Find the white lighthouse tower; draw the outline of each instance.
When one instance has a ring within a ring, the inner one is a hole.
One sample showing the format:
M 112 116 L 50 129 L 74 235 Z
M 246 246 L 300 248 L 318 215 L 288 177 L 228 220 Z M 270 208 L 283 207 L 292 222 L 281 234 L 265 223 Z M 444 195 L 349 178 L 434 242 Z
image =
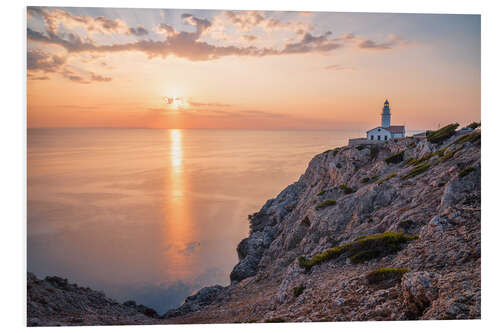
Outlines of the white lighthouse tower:
M 391 121 L 391 116 L 389 104 L 387 98 L 384 104 L 382 115 L 382 122 L 381 124 L 383 128 L 388 128 L 392 125 L 390 125 Z
M 391 110 L 389 105 L 389 101 L 386 99 L 384 103 L 383 111 L 381 115 L 381 126 L 376 127 L 366 132 L 366 139 L 364 138 L 349 139 L 349 145 L 357 145 L 365 143 L 375 143 L 392 139 L 403 138 L 405 137 L 405 125 L 391 125 Z

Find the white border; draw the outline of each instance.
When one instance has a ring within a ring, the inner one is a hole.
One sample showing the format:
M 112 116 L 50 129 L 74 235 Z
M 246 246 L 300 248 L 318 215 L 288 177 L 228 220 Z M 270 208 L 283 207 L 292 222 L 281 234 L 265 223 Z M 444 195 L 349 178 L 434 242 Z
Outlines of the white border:
M 2 65 L 1 146 L 1 211 L 0 220 L 3 226 L 1 244 L 2 263 L 0 303 L 1 326 L 8 331 L 25 329 L 26 229 L 26 151 L 25 66 L 26 54 L 25 5 L 100 7 L 232 9 L 289 10 L 367 12 L 452 13 L 482 14 L 482 126 L 483 132 L 482 151 L 482 264 L 482 320 L 468 321 L 387 322 L 284 324 L 214 325 L 176 325 L 147 327 L 143 326 L 78 328 L 83 331 L 96 330 L 117 331 L 122 332 L 131 330 L 190 332 L 196 331 L 223 332 L 263 330 L 267 331 L 284 329 L 294 331 L 314 330 L 325 331 L 337 330 L 341 332 L 415 332 L 440 330 L 469 331 L 476 329 L 490 331 L 497 325 L 497 304 L 500 299 L 497 284 L 499 269 L 497 256 L 500 231 L 497 209 L 499 199 L 495 189 L 500 188 L 498 171 L 500 164 L 498 140 L 495 129 L 500 126 L 499 118 L 500 108 L 498 97 L 500 73 L 498 63 L 500 56 L 498 38 L 500 17 L 498 1 L 421 0 L 417 1 L 386 0 L 372 1 L 331 1 L 311 0 L 303 1 L 289 0 L 285 2 L 258 0 L 237 3 L 229 0 L 194 1 L 188 0 L 163 1 L 157 0 L 76 0 L 46 1 L 4 1 L 2 11 Z M 41 328 L 35 330 L 48 331 L 54 328 Z M 70 328 L 61 328 L 57 331 L 73 330 Z

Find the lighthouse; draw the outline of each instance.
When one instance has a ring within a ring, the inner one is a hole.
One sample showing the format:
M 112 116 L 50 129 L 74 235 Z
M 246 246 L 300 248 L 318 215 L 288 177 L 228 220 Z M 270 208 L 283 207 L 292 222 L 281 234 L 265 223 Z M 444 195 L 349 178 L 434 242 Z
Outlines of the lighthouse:
M 388 128 L 392 125 L 390 125 L 391 121 L 391 116 L 389 103 L 387 99 L 386 100 L 384 104 L 381 120 L 381 126 L 384 128 Z
M 386 141 L 391 139 L 404 138 L 405 136 L 405 125 L 391 125 L 391 110 L 389 104 L 389 102 L 386 98 L 383 108 L 381 116 L 381 126 L 376 127 L 366 132 L 366 138 L 361 138 L 349 139 L 349 145 L 357 145 L 367 143 L 376 143 Z

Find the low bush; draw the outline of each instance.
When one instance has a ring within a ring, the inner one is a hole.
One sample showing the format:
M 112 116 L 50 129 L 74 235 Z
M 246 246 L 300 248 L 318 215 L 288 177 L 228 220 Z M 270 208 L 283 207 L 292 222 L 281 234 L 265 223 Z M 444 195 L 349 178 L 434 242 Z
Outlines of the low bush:
M 428 170 L 430 166 L 430 163 L 426 162 L 423 162 L 412 169 L 412 170 L 402 177 L 402 179 L 409 179 L 414 177 Z
M 382 282 L 390 281 L 394 281 L 399 282 L 405 273 L 410 271 L 406 268 L 394 268 L 384 267 L 372 271 L 366 275 L 367 280 L 369 284 L 374 284 Z
M 467 128 L 476 129 L 476 128 L 481 126 L 481 123 L 474 122 L 466 126 Z
M 439 156 L 443 156 L 448 147 L 446 147 L 433 152 L 429 152 L 425 154 L 419 159 L 414 159 L 408 163 L 406 164 L 411 165 L 417 165 L 428 160 L 437 155 Z
M 386 233 L 363 236 L 357 238 L 351 243 L 329 249 L 321 253 L 315 255 L 309 260 L 302 256 L 298 259 L 299 266 L 307 270 L 314 266 L 339 257 L 344 254 L 347 254 L 352 263 L 361 263 L 376 258 L 385 256 L 396 252 L 402 249 L 403 245 L 410 241 L 418 238 L 418 236 L 412 236 L 402 233 L 386 232 Z
M 470 173 L 474 171 L 476 169 L 472 166 L 468 166 L 466 167 L 459 172 L 458 176 L 461 178 L 465 177 L 466 176 Z
M 410 165 L 414 164 L 417 160 L 416 158 L 408 158 L 405 162 L 406 165 Z
M 474 132 L 476 133 L 471 133 L 463 136 L 454 141 L 453 144 L 463 144 L 467 142 L 469 142 L 473 143 L 481 139 L 481 133 L 479 132 Z
M 397 174 L 393 173 L 388 176 L 384 178 L 379 180 L 375 183 L 380 184 L 381 184 L 388 180 L 397 176 Z
M 345 184 L 341 184 L 340 186 L 339 184 L 339 188 L 343 190 L 344 192 L 344 194 L 350 194 L 356 192 L 356 190 L 346 186 Z
M 427 134 L 427 140 L 432 143 L 441 143 L 443 142 L 454 135 L 459 125 L 458 123 L 454 123 L 443 127 L 436 131 L 428 131 Z
M 339 153 L 340 149 L 341 148 L 337 148 L 333 150 L 333 156 L 335 156 Z
M 278 318 L 273 318 L 265 320 L 264 322 L 267 323 L 281 323 L 286 322 L 286 320 L 280 317 L 276 317 Z
M 299 297 L 303 292 L 305 290 L 305 286 L 301 284 L 302 285 L 297 286 L 293 288 L 293 294 L 295 298 Z
M 322 190 L 316 195 L 319 196 L 320 196 L 326 193 L 326 190 Z
M 316 209 L 321 209 L 329 206 L 336 205 L 336 200 L 332 199 L 328 199 L 320 203 L 316 206 Z
M 453 149 L 449 150 L 448 152 L 441 157 L 440 157 L 438 161 L 439 163 L 444 162 L 450 159 L 459 151 L 463 148 L 463 145 Z
M 365 177 L 361 179 L 360 182 L 363 183 L 367 183 L 371 180 L 370 179 L 369 177 Z
M 355 147 L 357 148 L 356 149 L 360 151 L 366 148 L 365 145 L 360 145 Z
M 392 155 L 385 159 L 385 162 L 389 164 L 396 164 L 402 162 L 404 159 L 404 154 L 405 150 L 401 151 Z

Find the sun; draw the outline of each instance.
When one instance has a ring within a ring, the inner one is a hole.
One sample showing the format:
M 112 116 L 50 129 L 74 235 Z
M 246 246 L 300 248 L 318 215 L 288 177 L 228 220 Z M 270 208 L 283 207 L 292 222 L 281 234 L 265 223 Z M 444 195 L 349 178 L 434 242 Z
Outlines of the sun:
M 182 97 L 178 97 L 174 95 L 173 97 L 163 96 L 162 97 L 164 101 L 170 108 L 177 109 L 182 108 L 188 106 L 188 103 L 186 99 Z
M 173 102 L 173 106 L 176 110 L 177 109 L 182 106 L 183 106 L 183 102 L 181 98 L 175 97 L 174 98 Z

